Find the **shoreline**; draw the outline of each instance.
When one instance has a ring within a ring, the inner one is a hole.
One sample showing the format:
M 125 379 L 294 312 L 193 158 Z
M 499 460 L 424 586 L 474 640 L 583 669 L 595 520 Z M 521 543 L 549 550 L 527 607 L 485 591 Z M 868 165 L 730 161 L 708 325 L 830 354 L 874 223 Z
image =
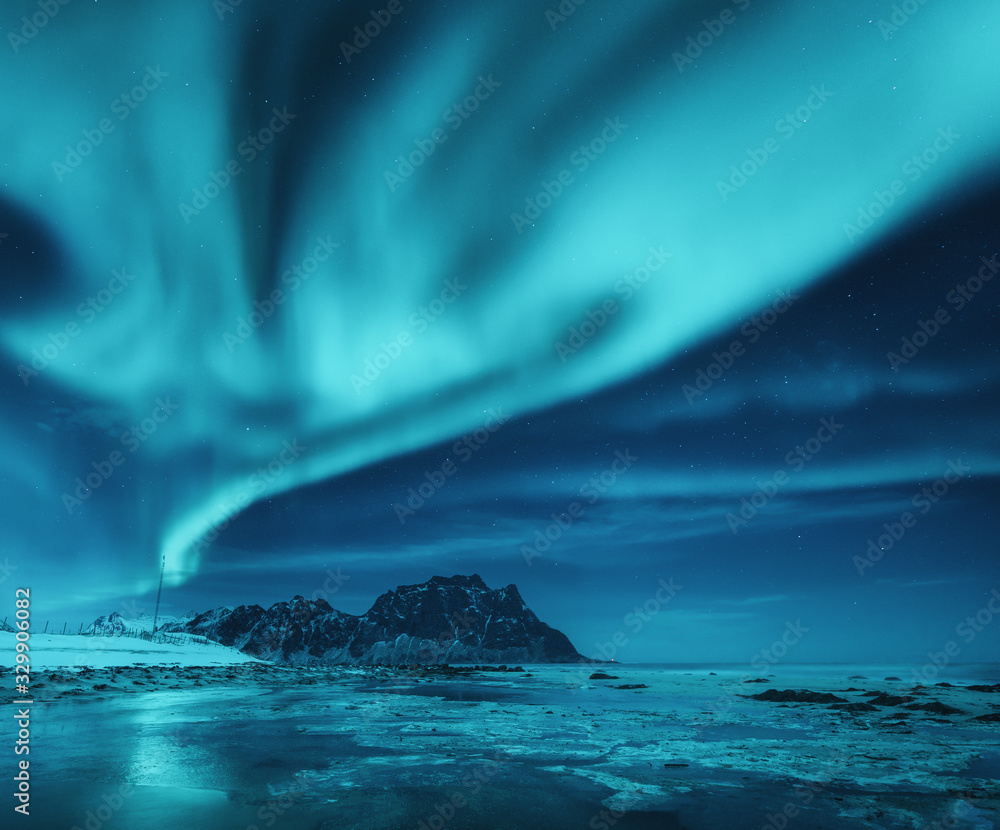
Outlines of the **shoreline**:
M 208 812 L 230 827 L 235 815 L 298 789 L 280 827 L 416 827 L 456 793 L 465 804 L 444 827 L 509 826 L 588 827 L 567 818 L 588 810 L 596 828 L 711 827 L 730 803 L 723 826 L 758 830 L 782 809 L 810 816 L 801 826 L 821 828 L 914 827 L 952 815 L 956 828 L 990 827 L 986 818 L 1000 814 L 1000 773 L 996 723 L 975 718 L 1000 712 L 1000 693 L 951 685 L 916 688 L 900 681 L 860 680 L 743 683 L 735 694 L 732 679 L 706 673 L 670 673 L 615 664 L 615 680 L 579 682 L 569 665 L 523 666 L 524 672 L 413 670 L 378 667 L 290 667 L 257 663 L 216 666 L 142 666 L 38 672 L 35 699 L 36 806 L 46 799 L 47 769 L 76 770 L 95 754 L 95 743 L 110 732 L 120 744 L 91 771 L 103 781 L 137 788 L 122 811 L 132 826 L 148 826 L 163 787 L 228 794 Z M 517 798 L 532 791 L 568 823 L 524 824 Z M 781 698 L 800 693 L 834 696 L 864 707 Z M 497 810 L 519 817 L 520 824 L 474 824 Z M 367 802 L 385 804 L 386 824 L 365 812 Z M 767 690 L 779 700 L 752 699 Z

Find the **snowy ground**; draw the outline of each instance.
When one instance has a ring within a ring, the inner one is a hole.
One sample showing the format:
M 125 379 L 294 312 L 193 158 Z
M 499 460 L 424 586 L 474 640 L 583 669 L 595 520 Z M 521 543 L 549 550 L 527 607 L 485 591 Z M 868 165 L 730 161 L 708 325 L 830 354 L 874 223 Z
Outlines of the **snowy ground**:
M 31 666 L 35 669 L 49 669 L 61 667 L 92 667 L 129 666 L 137 664 L 224 665 L 259 661 L 236 650 L 215 643 L 207 644 L 179 635 L 170 636 L 188 640 L 181 645 L 152 642 L 132 637 L 46 634 L 32 634 L 28 642 Z M 13 665 L 16 639 L 13 632 L 0 632 L 0 667 Z
M 38 674 L 34 689 L 32 752 L 37 827 L 84 827 L 90 811 L 105 828 L 345 828 L 527 828 L 741 830 L 951 827 L 996 830 L 1000 825 L 1000 765 L 996 722 L 976 719 L 1000 712 L 1000 693 L 967 689 L 949 674 L 950 687 L 885 679 L 891 670 L 860 677 L 838 667 L 771 677 L 767 683 L 742 683 L 736 673 L 605 666 L 618 680 L 590 681 L 591 667 L 526 665 L 524 674 L 447 675 L 366 668 L 286 668 L 257 663 L 237 665 L 66 669 Z M 771 688 L 831 692 L 855 704 L 878 699 L 873 693 L 913 697 L 911 702 L 860 711 L 830 709 L 830 704 L 765 702 L 742 697 Z M 944 716 L 922 707 L 935 702 L 960 710 Z M 1000 675 L 977 674 L 995 684 Z

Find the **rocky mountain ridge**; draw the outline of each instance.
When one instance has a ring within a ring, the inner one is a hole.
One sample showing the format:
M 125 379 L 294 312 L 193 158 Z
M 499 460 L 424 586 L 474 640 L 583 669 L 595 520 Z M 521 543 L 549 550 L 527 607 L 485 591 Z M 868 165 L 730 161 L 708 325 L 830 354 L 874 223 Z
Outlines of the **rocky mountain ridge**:
M 564 634 L 540 621 L 524 602 L 514 584 L 493 591 L 476 573 L 471 576 L 433 577 L 425 583 L 399 586 L 379 596 L 367 612 L 359 617 L 336 610 L 324 600 L 308 600 L 300 595 L 265 609 L 258 605 L 213 609 L 186 621 L 169 624 L 163 630 L 191 633 L 231 646 L 255 657 L 290 664 L 337 663 L 391 665 L 463 663 L 536 663 L 591 662 L 578 653 Z

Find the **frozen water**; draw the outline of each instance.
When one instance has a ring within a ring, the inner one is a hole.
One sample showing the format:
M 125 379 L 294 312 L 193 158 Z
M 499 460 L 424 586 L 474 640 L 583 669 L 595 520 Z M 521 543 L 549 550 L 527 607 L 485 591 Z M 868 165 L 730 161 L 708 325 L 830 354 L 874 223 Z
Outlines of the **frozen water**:
M 863 690 L 906 692 L 897 681 L 848 681 L 839 666 L 732 688 L 738 678 L 702 670 L 615 666 L 616 681 L 581 681 L 577 666 L 529 666 L 525 675 L 412 676 L 386 669 L 296 669 L 251 665 L 67 671 L 41 676 L 33 725 L 33 811 L 41 826 L 84 827 L 88 811 L 112 811 L 101 828 L 189 827 L 486 828 L 763 828 L 783 809 L 809 828 L 904 828 L 947 819 L 956 828 L 994 828 L 998 797 L 995 726 L 972 718 L 995 710 L 994 696 L 954 686 L 917 689 L 918 700 L 940 700 L 964 711 L 947 719 L 899 706 L 852 714 L 820 704 L 782 704 L 742 698 L 768 688 L 809 688 L 859 700 Z M 646 683 L 645 690 L 614 689 L 623 683 Z

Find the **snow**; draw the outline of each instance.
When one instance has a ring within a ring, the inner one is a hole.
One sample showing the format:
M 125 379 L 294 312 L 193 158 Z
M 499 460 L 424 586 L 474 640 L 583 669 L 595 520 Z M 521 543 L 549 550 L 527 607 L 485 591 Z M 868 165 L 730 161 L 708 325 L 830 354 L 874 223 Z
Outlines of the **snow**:
M 139 664 L 196 666 L 225 665 L 262 662 L 238 651 L 218 644 L 205 644 L 181 635 L 174 635 L 183 641 L 179 644 L 151 642 L 135 637 L 44 634 L 32 634 L 28 642 L 31 666 L 33 670 L 86 666 L 101 668 Z M 14 665 L 16 639 L 13 632 L 0 632 L 0 666 L 9 667 Z
M 108 626 L 131 632 L 151 633 L 153 629 L 154 616 L 143 612 L 133 615 L 125 616 L 116 611 L 98 618 L 84 630 L 89 633 L 105 633 Z M 188 622 L 193 616 L 178 617 L 165 615 L 159 615 L 155 619 L 157 631 L 169 624 L 180 624 Z

